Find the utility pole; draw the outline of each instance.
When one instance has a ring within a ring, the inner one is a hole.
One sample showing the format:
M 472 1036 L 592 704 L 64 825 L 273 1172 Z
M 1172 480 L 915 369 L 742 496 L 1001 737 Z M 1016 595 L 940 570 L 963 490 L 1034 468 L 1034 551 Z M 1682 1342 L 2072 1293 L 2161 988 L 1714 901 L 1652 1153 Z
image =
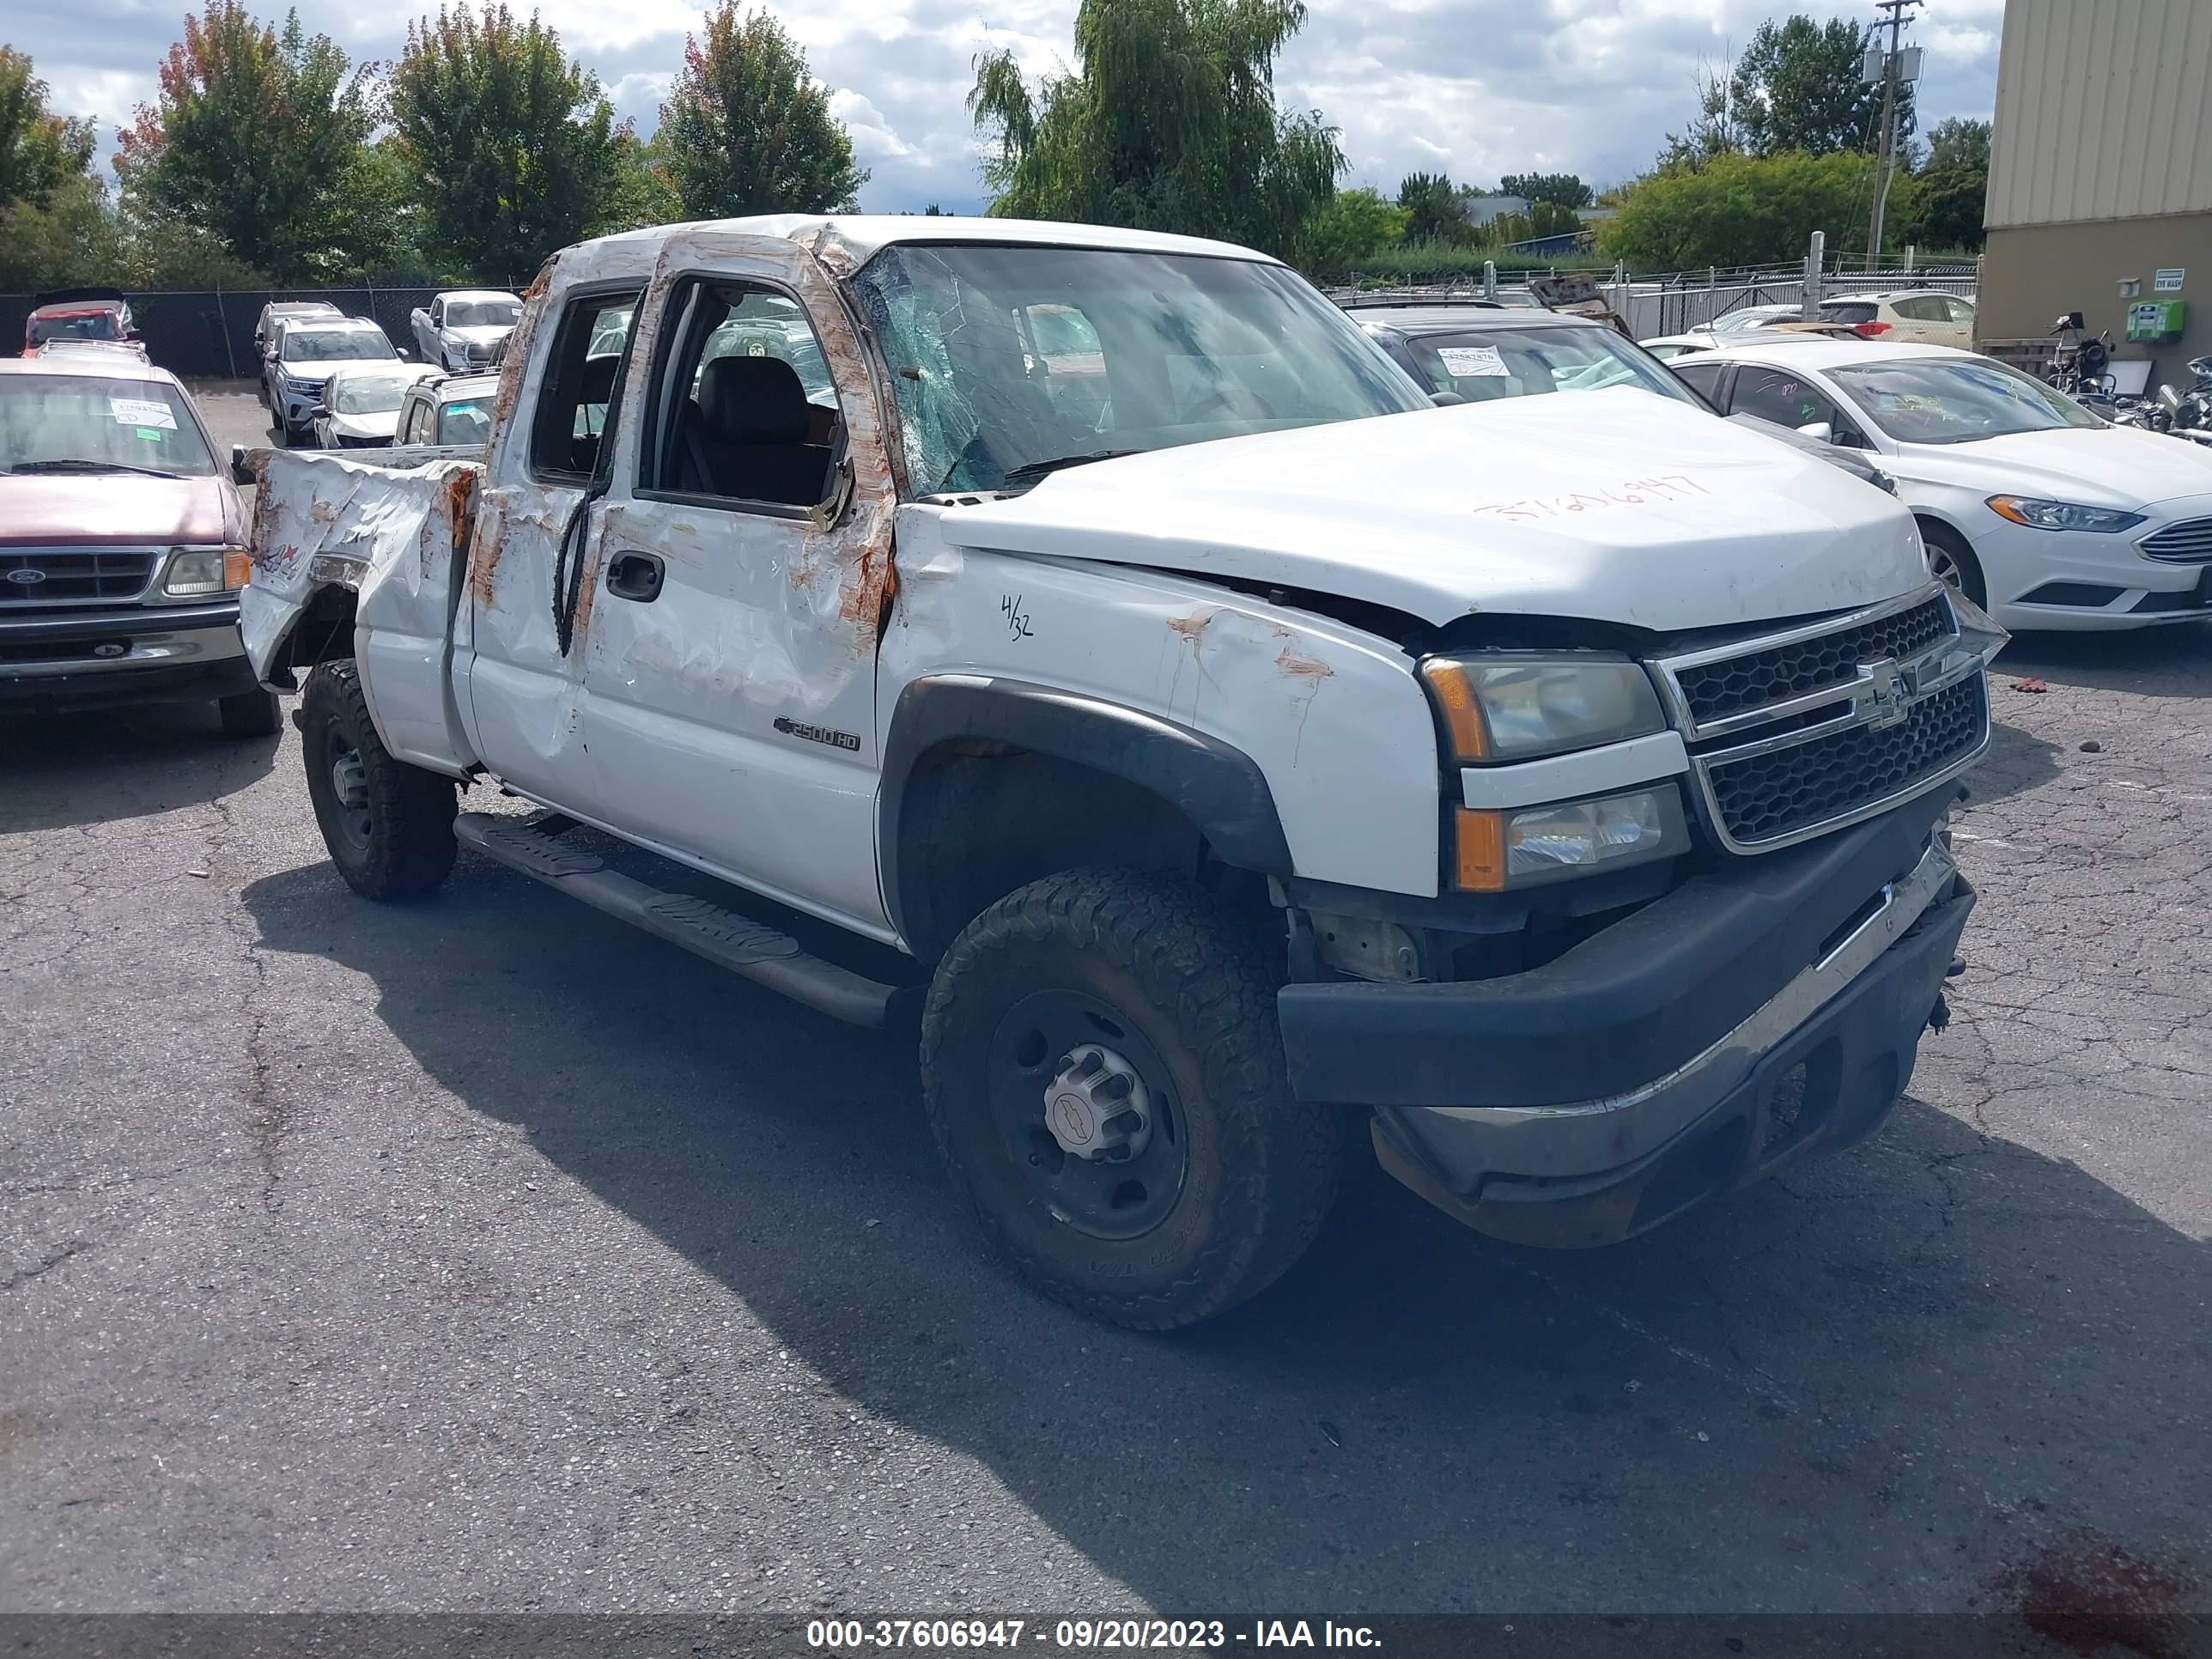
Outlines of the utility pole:
M 1893 167 L 1896 89 L 1900 72 L 1900 35 L 1910 10 L 1922 0 L 1875 0 L 1876 9 L 1888 13 L 1889 46 L 1881 54 L 1881 68 L 1883 93 L 1880 122 L 1878 170 L 1872 209 L 1865 270 L 1870 274 L 1878 269 L 1886 205 Z M 1870 60 L 1881 48 L 1870 46 L 1867 57 Z M 1871 37 L 1878 37 L 1883 23 L 1876 22 Z M 1906 79 L 1917 79 L 1917 64 Z

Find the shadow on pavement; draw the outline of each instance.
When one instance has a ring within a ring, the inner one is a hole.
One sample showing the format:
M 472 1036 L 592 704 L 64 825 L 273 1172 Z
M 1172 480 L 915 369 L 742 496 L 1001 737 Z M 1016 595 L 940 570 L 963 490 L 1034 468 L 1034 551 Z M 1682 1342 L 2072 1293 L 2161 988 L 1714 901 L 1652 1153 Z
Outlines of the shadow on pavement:
M 1992 720 L 1990 744 L 1980 759 L 1964 778 L 1970 792 L 1969 804 L 1990 804 L 2042 786 L 2058 775 L 2058 745 L 2000 720 Z
M 2212 1257 L 2189 1238 L 2093 1177 L 1908 1099 L 1874 1140 L 1624 1247 L 1568 1256 L 1520 1250 L 1467 1234 L 1387 1184 L 1367 1190 L 1290 1279 L 1214 1325 L 1174 1338 L 1141 1337 L 1092 1326 L 1029 1293 L 988 1263 L 939 1170 L 920 1111 L 910 1042 L 836 1026 L 466 855 L 441 899 L 405 908 L 362 904 L 320 864 L 257 881 L 242 895 L 266 949 L 326 957 L 373 981 L 386 1025 L 466 1110 L 517 1127 L 566 1176 L 714 1277 L 842 1396 L 975 1460 L 1082 1555 L 1165 1612 L 1224 1606 L 1360 1609 L 1961 1607 L 2008 1561 L 2069 1527 L 2092 1527 L 2142 1553 L 2195 1547 L 2212 1446 Z M 471 1341 L 465 1304 L 443 1312 Z
M 0 833 L 24 832 L 141 817 L 222 799 L 245 790 L 270 770 L 280 744 L 279 736 L 246 739 L 224 738 L 213 703 L 160 704 L 50 716 L 0 710 Z
M 2051 632 L 2017 634 L 1990 668 L 1993 679 L 2001 686 L 2031 676 L 2057 685 L 2118 690 L 2161 697 L 2200 697 L 2212 695 L 2212 623 L 2189 623 L 2124 632 Z

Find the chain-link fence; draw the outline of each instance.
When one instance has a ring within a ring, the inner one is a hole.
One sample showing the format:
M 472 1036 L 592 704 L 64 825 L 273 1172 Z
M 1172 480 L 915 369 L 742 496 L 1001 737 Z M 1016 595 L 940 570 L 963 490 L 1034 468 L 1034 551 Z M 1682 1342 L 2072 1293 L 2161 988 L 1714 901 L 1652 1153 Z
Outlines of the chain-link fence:
M 1618 270 L 1596 281 L 1607 301 L 1639 340 L 1689 331 L 1747 307 L 1775 305 L 1802 306 L 1808 274 L 1804 264 L 1634 276 Z M 1817 278 L 1820 298 L 1906 289 L 1950 293 L 1972 300 L 1978 290 L 1978 270 L 1971 264 L 1894 268 L 1869 273 L 1825 271 Z M 1510 304 L 1534 304 L 1525 284 L 1500 272 L 1494 282 L 1409 286 L 1381 289 L 1331 289 L 1328 296 L 1345 303 L 1441 303 L 1489 297 Z
M 398 348 L 413 349 L 412 312 L 426 307 L 442 287 L 366 287 L 194 292 L 143 292 L 126 295 L 151 360 L 184 378 L 253 379 L 260 373 L 253 348 L 253 335 L 264 306 L 272 301 L 326 301 L 345 314 L 374 320 Z M 33 295 L 0 295 L 0 350 L 20 349 L 25 323 L 35 303 Z M 520 292 L 520 285 L 510 280 L 465 284 Z

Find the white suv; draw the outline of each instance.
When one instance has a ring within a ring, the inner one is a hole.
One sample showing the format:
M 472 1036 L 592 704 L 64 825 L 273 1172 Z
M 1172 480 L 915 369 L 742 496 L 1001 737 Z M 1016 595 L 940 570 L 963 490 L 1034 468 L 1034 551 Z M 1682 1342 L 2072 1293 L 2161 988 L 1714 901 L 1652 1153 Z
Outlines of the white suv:
M 1972 349 L 1976 306 L 1972 300 L 1936 290 L 1871 293 L 1830 299 L 1820 304 L 1821 319 L 1848 325 L 1862 336 L 1891 343 L 1940 345 L 1967 349 Z

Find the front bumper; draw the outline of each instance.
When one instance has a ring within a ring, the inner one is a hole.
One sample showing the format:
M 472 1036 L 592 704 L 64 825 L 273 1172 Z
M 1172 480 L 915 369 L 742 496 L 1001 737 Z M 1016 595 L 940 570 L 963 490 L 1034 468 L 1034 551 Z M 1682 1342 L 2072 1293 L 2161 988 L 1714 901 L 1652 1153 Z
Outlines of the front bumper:
M 2212 565 L 2156 560 L 2143 554 L 2136 544 L 2170 522 L 2162 517 L 2128 532 L 2104 536 L 2080 532 L 2049 532 L 2014 526 L 1986 514 L 1996 528 L 1985 528 L 1972 542 L 1992 600 L 1990 613 L 2007 629 L 2018 631 L 2096 631 L 2123 630 L 2212 618 Z
M 257 685 L 240 635 L 238 601 L 228 599 L 204 604 L 140 607 L 65 615 L 0 617 L 0 704 L 71 709 L 144 702 L 220 699 L 252 690 Z
M 1278 1000 L 1293 1087 L 1302 1097 L 1374 1105 L 1377 1155 L 1392 1174 L 1450 1213 L 1494 1236 L 1547 1245 L 1601 1245 L 1645 1231 L 1698 1200 L 1871 1129 L 1904 1088 L 1973 899 L 1930 829 L 1954 792 L 1945 789 L 1868 823 L 1721 876 L 1697 878 L 1540 969 L 1498 980 L 1439 985 L 1316 984 L 1286 987 Z

